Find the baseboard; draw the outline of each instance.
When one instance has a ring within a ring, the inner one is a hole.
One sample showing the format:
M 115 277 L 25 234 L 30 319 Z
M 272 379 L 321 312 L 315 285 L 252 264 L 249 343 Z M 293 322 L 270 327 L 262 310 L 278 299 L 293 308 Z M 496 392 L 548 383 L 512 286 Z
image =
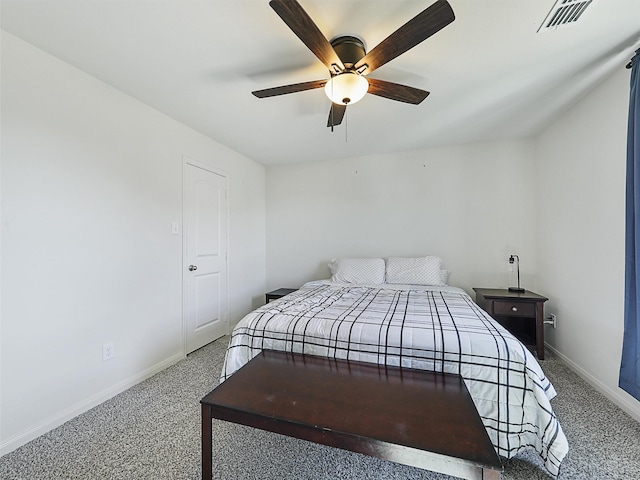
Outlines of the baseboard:
M 0 457 L 16 449 L 34 439 L 56 428 L 71 419 L 85 412 L 135 385 L 158 373 L 186 357 L 181 353 L 169 358 L 153 366 L 148 369 L 125 380 L 87 399 L 72 406 L 59 414 L 27 431 L 7 440 L 0 445 Z
M 637 421 L 640 422 L 640 404 L 630 401 L 619 392 L 610 388 L 552 346 L 545 342 L 545 346 L 557 357 L 573 371 L 606 397 Z

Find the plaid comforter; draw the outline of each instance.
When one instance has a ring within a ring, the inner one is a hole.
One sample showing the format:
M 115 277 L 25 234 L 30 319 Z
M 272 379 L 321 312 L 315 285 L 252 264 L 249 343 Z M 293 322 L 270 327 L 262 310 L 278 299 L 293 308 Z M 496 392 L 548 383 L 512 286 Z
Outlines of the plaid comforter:
M 513 336 L 476 305 L 464 291 L 455 287 L 435 287 L 380 285 L 375 287 L 338 284 L 322 281 L 305 284 L 300 290 L 255 310 L 238 323 L 232 333 L 221 377 L 222 382 L 264 349 L 270 349 L 458 374 L 463 377 L 490 438 L 499 455 L 509 458 L 525 448 L 532 447 L 541 455 L 549 472 L 557 477 L 560 464 L 568 450 L 567 440 L 549 402 L 557 394 L 532 354 Z

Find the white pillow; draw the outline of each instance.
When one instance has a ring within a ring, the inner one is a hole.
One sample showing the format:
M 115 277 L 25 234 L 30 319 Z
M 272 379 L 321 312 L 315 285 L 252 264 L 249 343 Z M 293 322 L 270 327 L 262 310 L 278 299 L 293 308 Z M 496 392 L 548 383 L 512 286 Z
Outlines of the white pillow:
M 448 285 L 448 281 L 451 271 L 443 269 L 441 269 L 440 272 L 440 277 L 442 284 L 447 285 Z
M 442 281 L 441 272 L 441 258 L 434 256 L 428 256 L 424 257 L 407 258 L 399 257 L 391 257 L 386 260 L 386 282 L 392 284 L 434 285 L 445 285 L 446 283 Z
M 329 264 L 332 275 L 332 281 L 342 283 L 369 284 L 380 284 L 384 283 L 385 277 L 385 261 L 381 258 L 341 258 L 337 259 L 333 259 Z

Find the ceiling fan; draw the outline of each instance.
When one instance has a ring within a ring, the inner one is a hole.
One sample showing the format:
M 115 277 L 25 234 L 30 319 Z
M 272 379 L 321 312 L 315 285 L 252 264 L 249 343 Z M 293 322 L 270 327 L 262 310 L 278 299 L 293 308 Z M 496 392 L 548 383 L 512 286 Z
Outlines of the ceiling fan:
M 397 101 L 413 104 L 420 104 L 430 93 L 417 88 L 372 78 L 365 78 L 368 74 L 417 45 L 449 24 L 455 19 L 454 11 L 446 0 L 437 1 L 402 26 L 367 53 L 364 42 L 361 38 L 351 35 L 337 36 L 329 42 L 297 0 L 270 0 L 270 5 L 289 27 L 329 70 L 331 78 L 287 85 L 254 91 L 253 95 L 259 98 L 264 98 L 310 90 L 324 87 L 327 95 L 332 102 L 327 125 L 332 128 L 342 122 L 347 106 L 360 100 L 367 93 Z

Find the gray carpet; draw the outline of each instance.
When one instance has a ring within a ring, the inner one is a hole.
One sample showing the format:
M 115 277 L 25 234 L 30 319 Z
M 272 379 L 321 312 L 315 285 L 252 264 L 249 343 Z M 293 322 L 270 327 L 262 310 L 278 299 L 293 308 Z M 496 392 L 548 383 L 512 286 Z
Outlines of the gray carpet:
M 151 480 L 176 479 L 200 479 L 200 399 L 216 386 L 228 338 L 223 338 L 191 354 L 188 358 L 9 454 L 0 459 L 0 478 L 4 480 L 85 479 Z M 386 480 L 390 479 L 449 480 L 454 478 L 278 435 L 214 420 L 214 479 L 267 479 L 282 480 L 321 479 Z M 570 451 L 563 464 L 559 479 L 640 479 L 640 425 L 601 395 L 551 355 L 547 353 L 547 359 L 540 363 L 559 393 L 552 403 L 569 440 Z M 549 479 L 536 452 L 527 452 L 504 462 L 503 480 Z

